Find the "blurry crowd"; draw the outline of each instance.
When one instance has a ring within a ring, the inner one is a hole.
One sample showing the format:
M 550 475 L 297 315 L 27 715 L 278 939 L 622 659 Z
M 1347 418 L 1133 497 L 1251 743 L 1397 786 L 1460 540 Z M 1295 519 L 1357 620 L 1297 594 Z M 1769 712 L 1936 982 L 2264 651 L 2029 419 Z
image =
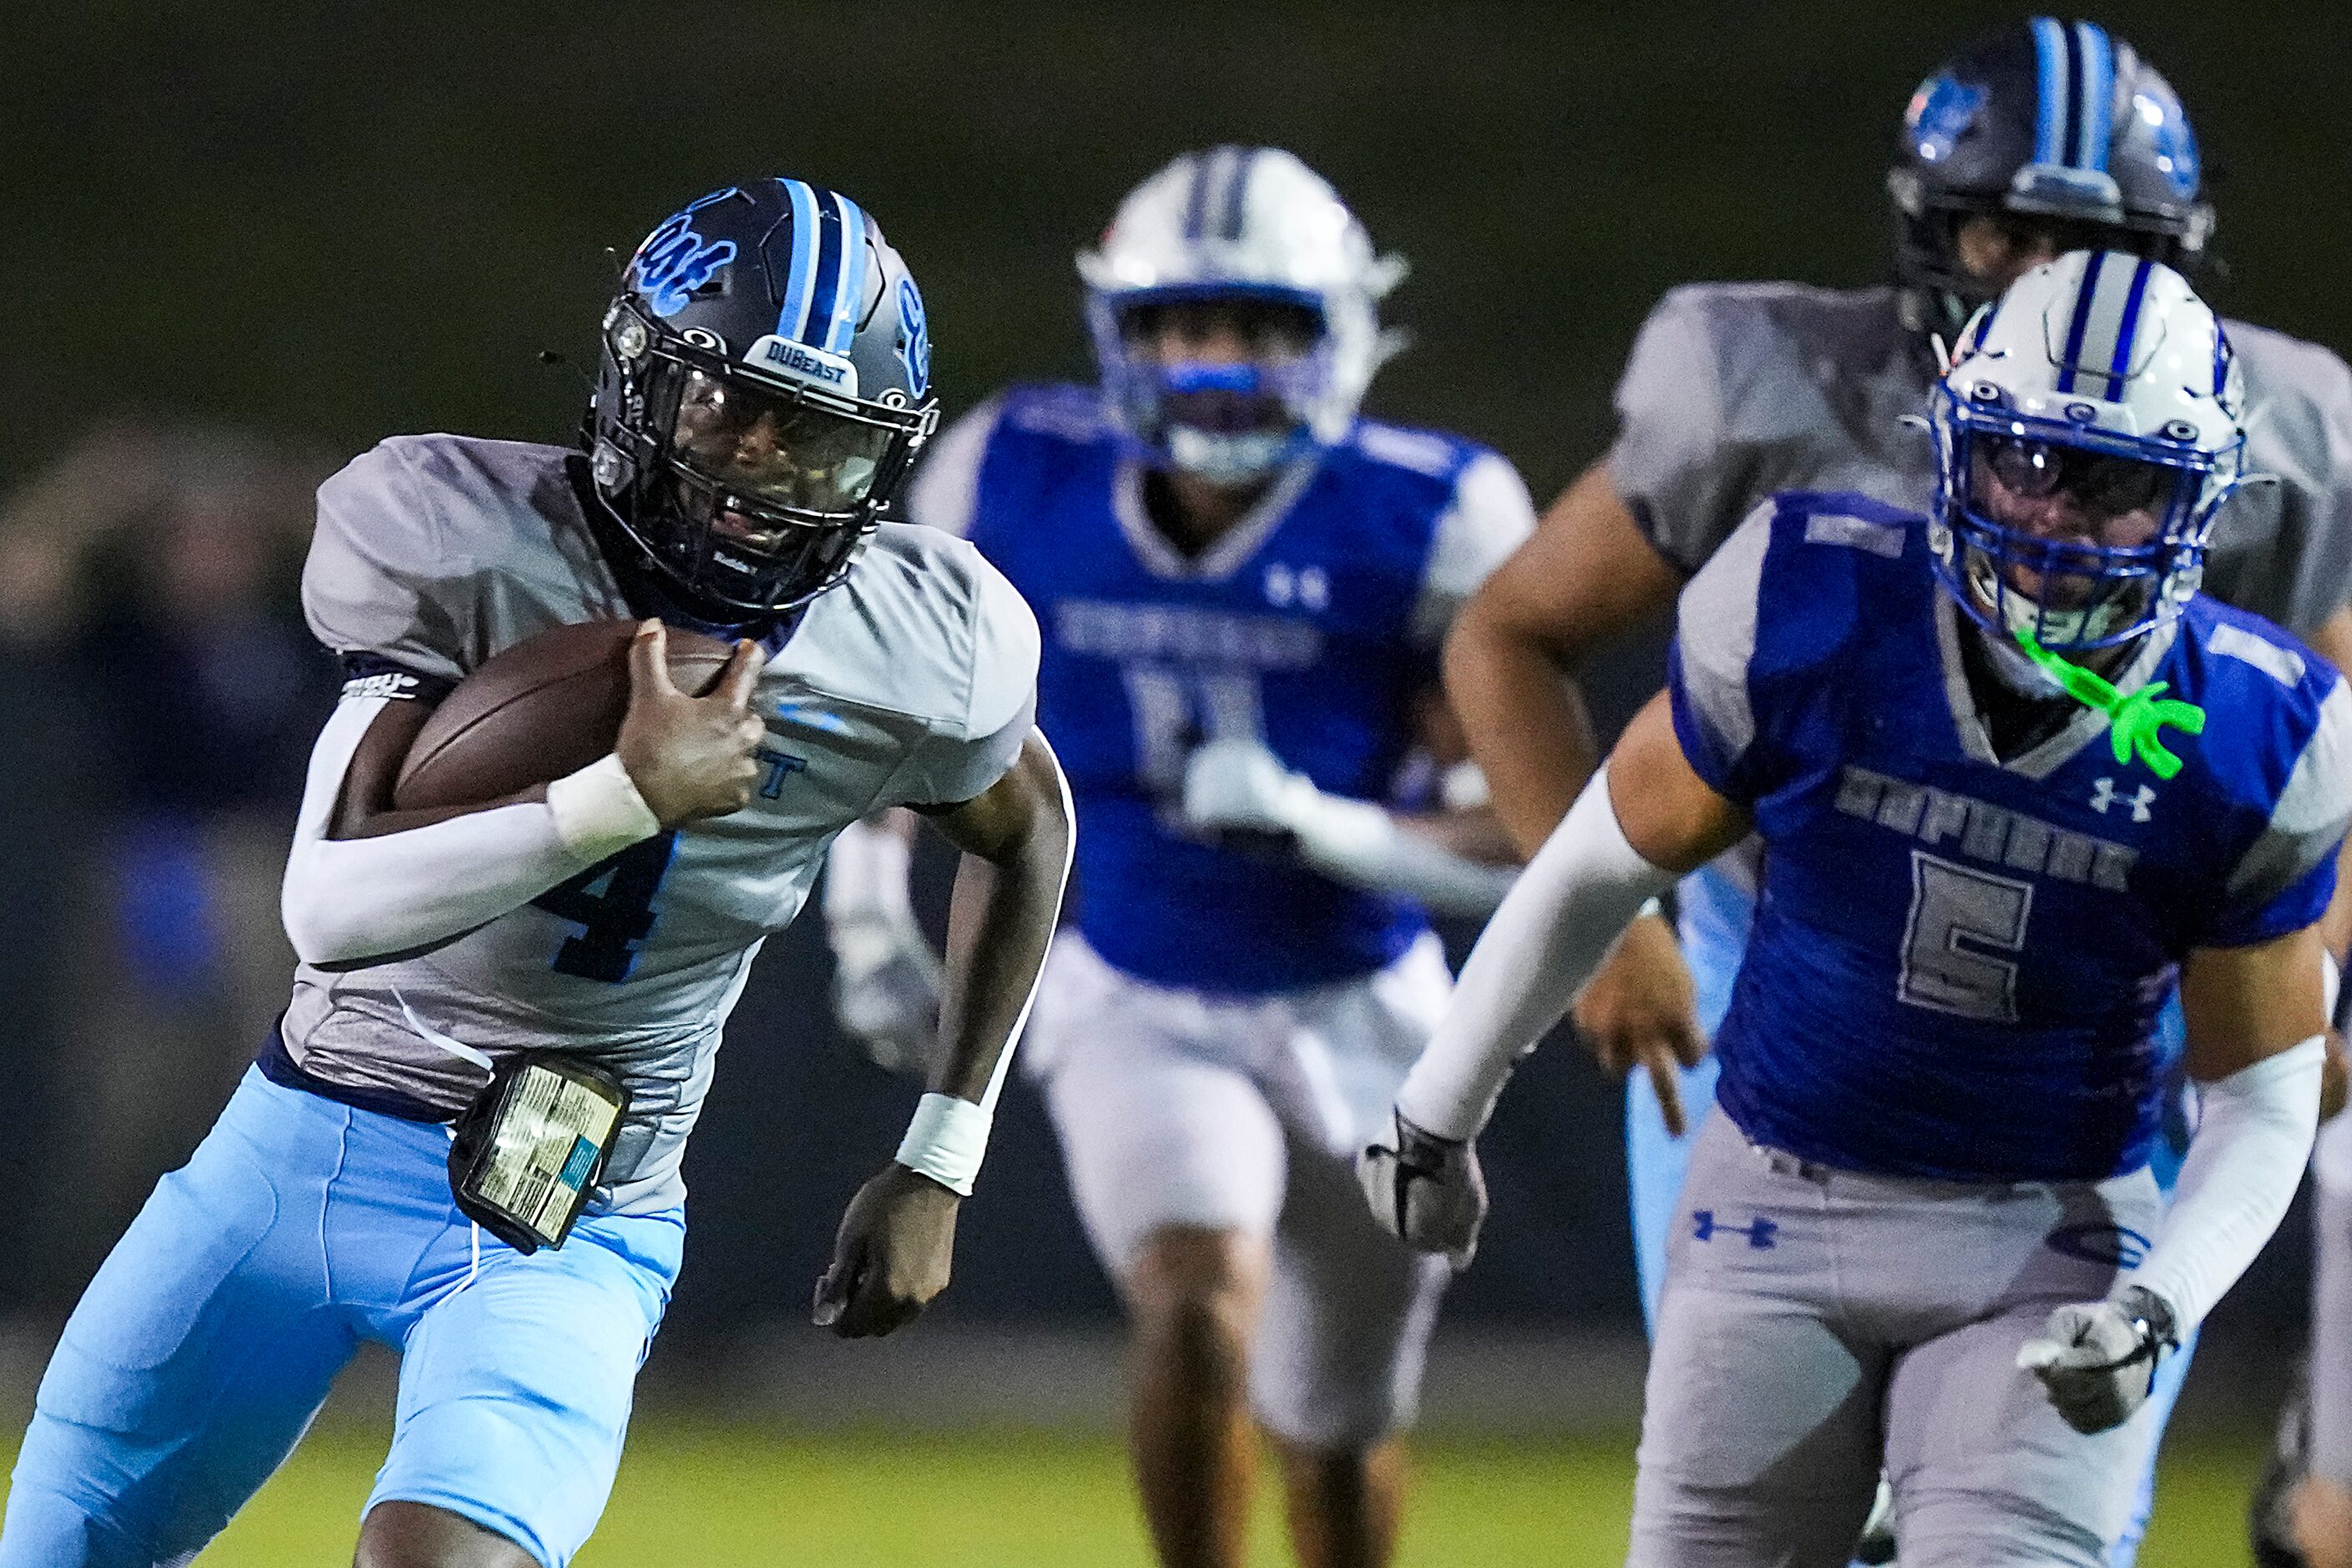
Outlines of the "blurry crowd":
M 68 1301 L 160 1173 L 193 1148 L 281 1005 L 292 961 L 278 922 L 277 887 L 310 744 L 338 686 L 335 668 L 304 629 L 298 588 L 316 485 L 334 465 L 328 455 L 242 430 L 146 421 L 93 430 L 0 498 L 0 1011 L 8 1023 L 16 1194 L 0 1211 L 0 1239 L 17 1266 L 0 1275 L 0 1311 L 52 1310 Z

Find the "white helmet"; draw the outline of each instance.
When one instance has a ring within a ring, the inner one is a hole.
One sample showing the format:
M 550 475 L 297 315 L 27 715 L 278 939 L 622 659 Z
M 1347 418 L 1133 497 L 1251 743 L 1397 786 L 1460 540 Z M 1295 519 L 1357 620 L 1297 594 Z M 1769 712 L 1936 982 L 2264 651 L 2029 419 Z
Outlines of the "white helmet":
M 1311 448 L 1336 444 L 1347 436 L 1374 372 L 1399 344 L 1378 323 L 1375 306 L 1407 270 L 1401 258 L 1377 256 L 1367 233 L 1330 184 L 1290 153 L 1277 149 L 1221 146 L 1179 157 L 1129 194 L 1096 250 L 1080 254 L 1076 267 L 1088 290 L 1088 319 L 1108 405 L 1145 458 L 1230 483 L 1255 479 Z M 1202 298 L 1251 297 L 1302 306 L 1313 314 L 1319 332 L 1311 351 L 1294 365 L 1164 367 L 1134 353 L 1125 336 L 1125 315 L 1139 306 Z M 1197 390 L 1274 394 L 1291 415 L 1289 428 L 1231 432 L 1195 428 L 1170 416 L 1169 394 Z
M 2025 632 L 2049 650 L 2096 648 L 2126 642 L 2170 618 L 2199 586 L 2208 538 L 2220 506 L 2252 476 L 2244 470 L 2243 378 L 2218 318 L 2176 271 L 2159 262 L 2116 251 L 2077 251 L 2028 271 L 1966 326 L 1930 402 L 1939 477 L 1930 536 L 1944 583 L 1964 609 L 2003 641 Z M 2158 529 L 2144 543 L 2111 543 L 2044 538 L 1996 521 L 1975 492 L 1987 472 L 2007 488 L 2047 495 L 2063 487 L 2091 516 L 2115 518 L 2146 506 L 2157 509 Z M 2018 569 L 2045 584 L 2038 598 L 2012 585 Z

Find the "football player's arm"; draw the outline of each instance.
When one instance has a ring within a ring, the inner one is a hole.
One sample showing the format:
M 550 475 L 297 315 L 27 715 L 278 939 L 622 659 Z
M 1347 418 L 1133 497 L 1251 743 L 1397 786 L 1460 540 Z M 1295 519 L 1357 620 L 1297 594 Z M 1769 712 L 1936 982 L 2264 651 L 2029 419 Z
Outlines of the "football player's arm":
M 2286 1214 L 2312 1151 L 2321 1094 L 2325 1018 L 2319 927 L 2313 925 L 2252 945 L 2195 949 L 2182 967 L 2180 996 L 2188 1029 L 2187 1065 L 2200 1100 L 2198 1121 L 2168 1206 L 2144 1259 L 2118 1278 L 2107 1300 L 2057 1307 L 2040 1335 L 2021 1347 L 2017 1365 L 2040 1376 L 2059 1413 L 2081 1432 L 2096 1433 L 2121 1424 L 2147 1398 L 2158 1362 L 2194 1329 L 2249 1266 Z
M 761 728 L 747 705 L 762 658 L 756 645 L 743 644 L 709 698 L 688 698 L 669 681 L 658 623 L 650 623 L 631 648 L 631 700 L 614 753 L 563 778 L 473 806 L 403 811 L 392 805 L 398 770 L 434 705 L 422 700 L 349 695 L 337 706 L 314 748 L 281 892 L 281 913 L 290 942 L 303 962 L 327 970 L 365 967 L 430 950 L 502 915 L 607 857 L 677 823 L 740 808 L 753 784 Z
M 935 1042 L 942 970 L 913 908 L 910 885 L 915 816 L 894 807 L 853 823 L 837 836 L 828 851 L 822 909 L 825 936 L 835 960 L 832 995 L 836 1021 L 877 1066 L 909 1076 L 927 1077 Z
M 1646 706 L 1522 874 L 1475 946 L 1444 1016 L 1400 1090 L 1395 1110 L 1396 1144 L 1365 1150 L 1358 1170 L 1377 1218 L 1416 1247 L 1468 1261 L 1484 1214 L 1484 1189 L 1471 1148 L 1516 1065 L 1556 1022 L 1645 900 L 1752 831 L 1748 813 L 1711 787 L 1690 764 L 1675 734 L 1666 693 Z
M 1442 689 L 1433 681 L 1412 700 L 1412 721 L 1421 751 L 1441 769 L 1437 810 L 1399 812 L 1378 801 L 1331 795 L 1286 767 L 1259 739 L 1219 738 L 1200 748 L 1188 762 L 1181 808 L 1189 826 L 1204 834 L 1273 835 L 1323 874 L 1355 887 L 1406 896 L 1440 913 L 1465 916 L 1491 914 L 1510 882 L 1509 865 L 1519 858 L 1486 807 L 1487 789 L 1469 754 Z M 1413 645 L 1435 655 L 1465 601 L 1535 528 L 1533 507 L 1522 479 L 1499 454 L 1480 450 L 1462 464 L 1445 510 L 1435 519 L 1407 635 Z
M 842 1222 L 834 1259 L 817 1287 L 814 1321 L 846 1338 L 887 1333 L 919 1313 L 949 1282 L 956 1207 L 972 1187 L 997 1103 L 1055 925 L 1075 844 L 1075 824 L 1066 781 L 1043 733 L 1032 730 L 1012 768 L 982 795 L 958 805 L 921 810 L 963 852 L 951 905 L 938 1066 L 895 1161 L 860 1191 Z

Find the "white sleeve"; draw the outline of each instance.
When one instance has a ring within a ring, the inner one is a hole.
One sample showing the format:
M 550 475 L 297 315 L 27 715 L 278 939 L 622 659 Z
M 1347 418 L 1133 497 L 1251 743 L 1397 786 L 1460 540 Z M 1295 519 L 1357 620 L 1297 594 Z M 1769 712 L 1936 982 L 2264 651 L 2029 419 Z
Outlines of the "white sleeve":
M 314 748 L 281 892 L 281 915 L 291 944 L 304 963 L 352 967 L 439 943 L 499 917 L 608 856 L 659 831 L 659 826 L 614 755 L 549 785 L 549 799 L 460 815 L 432 825 L 372 837 L 334 840 L 327 833 L 352 759 L 387 698 L 352 696 L 337 706 Z
M 2199 1089 L 2200 1117 L 2160 1230 L 2144 1262 L 2116 1282 L 2118 1289 L 2139 1286 L 2159 1296 L 2172 1310 L 2182 1335 L 2196 1327 L 2249 1266 L 2281 1222 L 2294 1194 L 2313 1147 L 2325 1054 L 2323 1037 L 2315 1037 Z
M 1461 469 L 1452 503 L 1437 522 L 1421 595 L 1411 622 L 1412 639 L 1426 647 L 1442 642 L 1464 604 L 1496 568 L 1533 532 L 1537 521 L 1532 500 L 1523 479 L 1508 461 L 1494 452 L 1482 452 Z
M 961 804 L 983 793 L 1012 766 L 1034 724 L 1041 644 L 1038 626 L 1027 603 L 996 568 L 973 552 L 974 577 L 970 677 L 961 721 L 936 730 L 926 740 L 896 804 L 930 805 Z
M 1468 1140 L 1481 1131 L 1512 1069 L 1558 1020 L 1645 901 L 1673 885 L 1674 876 L 1642 858 L 1625 837 L 1609 797 L 1605 762 L 1562 821 L 1519 877 L 1477 942 L 1462 973 L 1448 1010 L 1399 1092 L 1396 1108 L 1409 1121 L 1443 1137 Z
M 969 536 L 976 510 L 981 468 L 1003 403 L 1001 395 L 983 402 L 929 442 L 906 488 L 903 519 L 961 537 Z

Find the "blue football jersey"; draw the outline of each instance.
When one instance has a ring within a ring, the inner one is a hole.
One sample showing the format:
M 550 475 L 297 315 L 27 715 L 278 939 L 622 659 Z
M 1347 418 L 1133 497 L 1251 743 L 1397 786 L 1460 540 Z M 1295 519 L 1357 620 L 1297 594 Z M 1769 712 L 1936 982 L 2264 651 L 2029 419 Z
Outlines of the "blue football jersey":
M 1719 1036 L 1720 1103 L 1749 1138 L 1834 1167 L 1956 1180 L 2097 1180 L 2143 1164 L 2158 1127 L 2161 1068 L 2154 1022 L 2191 949 L 2258 943 L 2311 924 L 2326 906 L 2352 796 L 2352 696 L 2333 668 L 2272 624 L 2199 595 L 2114 677 L 2126 692 L 2156 681 L 2208 714 L 2203 733 L 2162 732 L 2185 765 L 2169 780 L 2114 756 L 2106 716 L 2084 708 L 2059 731 L 2005 763 L 1997 760 L 1960 661 L 1969 623 L 1934 576 L 1924 519 L 1853 494 L 1791 493 L 1767 501 L 1684 591 L 1669 674 L 1674 721 L 1685 753 L 1708 784 L 1753 813 L 1766 854 L 1755 928 Z
M 1074 921 L 1108 963 L 1151 983 L 1213 992 L 1262 994 L 1360 976 L 1394 961 L 1427 924 L 1411 901 L 1340 884 L 1283 856 L 1215 845 L 1186 834 L 1175 818 L 1189 753 L 1210 739 L 1252 736 L 1327 793 L 1362 799 L 1390 799 L 1415 742 L 1414 700 L 1435 679 L 1435 654 L 1455 607 L 1533 526 L 1525 486 L 1499 456 L 1448 436 L 1360 421 L 1346 443 L 1284 471 L 1249 516 L 1199 557 L 1183 556 L 1146 519 L 1139 468 L 1126 456 L 1090 388 L 1016 387 L 969 416 L 935 443 L 909 498 L 914 520 L 965 533 L 1032 604 L 1044 634 L 1037 718 L 1066 767 L 1078 814 Z

